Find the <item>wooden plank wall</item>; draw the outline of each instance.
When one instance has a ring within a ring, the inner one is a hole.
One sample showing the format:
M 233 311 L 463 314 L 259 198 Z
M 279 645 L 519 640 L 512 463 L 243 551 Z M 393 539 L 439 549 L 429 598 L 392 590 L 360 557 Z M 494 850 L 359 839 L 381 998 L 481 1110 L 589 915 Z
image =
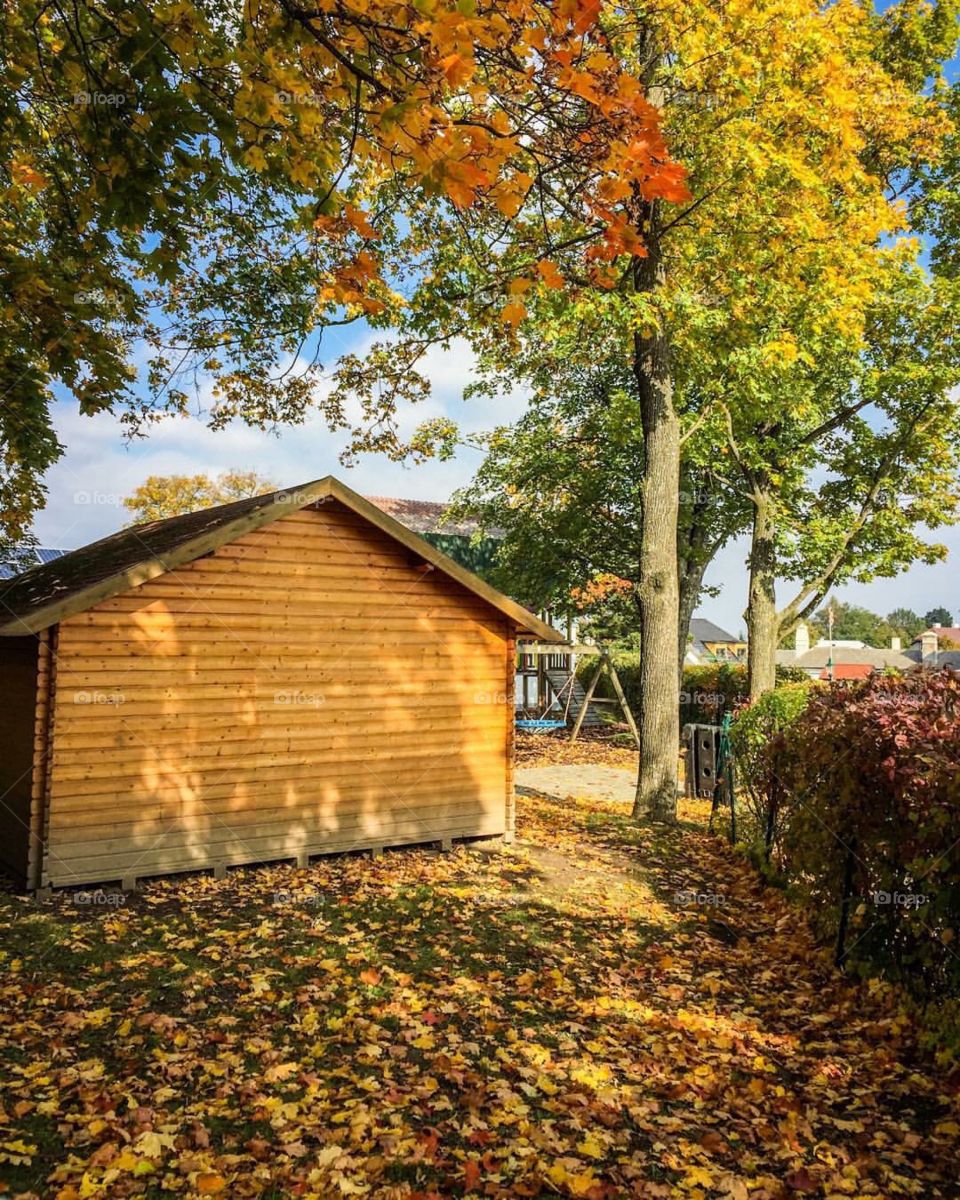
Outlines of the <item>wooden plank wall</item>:
M 27 882 L 29 871 L 29 850 L 33 772 L 38 650 L 39 640 L 35 634 L 22 637 L 0 637 L 0 863 L 20 883 Z
M 49 783 L 48 883 L 58 886 L 375 846 L 505 832 L 511 705 L 502 701 L 511 630 L 506 618 L 335 501 L 291 515 L 185 566 L 60 623 L 54 747 Z

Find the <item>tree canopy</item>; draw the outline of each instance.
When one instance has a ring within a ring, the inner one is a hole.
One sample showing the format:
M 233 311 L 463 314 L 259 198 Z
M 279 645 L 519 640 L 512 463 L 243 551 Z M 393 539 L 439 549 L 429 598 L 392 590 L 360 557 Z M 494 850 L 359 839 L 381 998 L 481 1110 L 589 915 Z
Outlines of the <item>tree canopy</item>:
M 28 0 L 4 14 L 0 131 L 6 153 L 0 171 L 0 269 L 6 298 L 0 344 L 0 499 L 7 528 L 20 532 L 42 497 L 41 473 L 62 453 L 48 407 L 60 388 L 86 413 L 116 410 L 135 432 L 156 415 L 184 411 L 201 387 L 209 388 L 214 425 L 238 418 L 261 427 L 299 419 L 316 404 L 334 427 L 352 427 L 359 445 L 389 442 L 389 407 L 369 400 L 359 421 L 349 421 L 337 394 L 320 387 L 323 329 L 380 317 L 398 304 L 431 233 L 426 211 L 442 205 L 450 220 L 479 200 L 507 221 L 569 169 L 582 181 L 578 201 L 611 253 L 621 244 L 623 220 L 603 190 L 614 174 L 639 195 L 685 194 L 658 130 L 660 118 L 628 64 L 610 54 L 595 0 L 543 3 L 356 1 L 318 9 L 289 0 L 230 9 L 210 0 L 125 5 L 106 0 L 51 7 Z M 138 379 L 138 354 L 149 361 L 146 380 Z
M 277 484 L 254 470 L 231 469 L 212 477 L 208 474 L 161 476 L 150 476 L 123 501 L 124 507 L 133 514 L 132 523 L 152 521 L 226 503 L 239 499 L 263 494 L 276 489 Z

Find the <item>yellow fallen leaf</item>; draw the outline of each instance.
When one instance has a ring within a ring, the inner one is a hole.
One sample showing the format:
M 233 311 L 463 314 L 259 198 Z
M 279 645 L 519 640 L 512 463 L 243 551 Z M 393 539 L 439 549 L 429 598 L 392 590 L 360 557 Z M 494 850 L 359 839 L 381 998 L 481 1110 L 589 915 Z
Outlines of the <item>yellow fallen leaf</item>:
M 598 1182 L 597 1177 L 590 1168 L 583 1170 L 571 1170 L 562 1162 L 556 1162 L 548 1169 L 546 1174 L 550 1181 L 559 1187 L 565 1187 L 573 1196 L 585 1196 Z

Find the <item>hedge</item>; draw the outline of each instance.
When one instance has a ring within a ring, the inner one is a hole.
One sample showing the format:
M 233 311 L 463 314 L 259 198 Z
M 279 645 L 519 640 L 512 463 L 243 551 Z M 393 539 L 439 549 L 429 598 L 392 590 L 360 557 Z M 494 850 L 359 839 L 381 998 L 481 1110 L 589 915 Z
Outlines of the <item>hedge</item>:
M 786 751 L 788 730 L 806 708 L 813 689 L 823 686 L 808 678 L 805 682 L 786 683 L 766 693 L 753 703 L 743 706 L 738 712 L 731 728 L 731 747 L 742 799 L 746 800 L 752 822 L 746 823 L 754 842 L 761 845 L 767 862 L 782 833 L 784 799 L 781 762 Z
M 735 663 L 714 663 L 685 667 L 680 695 L 680 728 L 689 723 L 720 724 L 725 713 L 731 713 L 745 701 L 747 694 L 746 666 Z M 636 717 L 640 712 L 639 658 L 636 651 L 614 651 L 611 656 L 632 711 Z M 585 689 L 596 668 L 596 658 L 587 655 L 578 662 L 577 675 Z M 605 673 L 597 687 L 597 695 L 611 699 L 615 694 Z M 797 679 L 796 669 L 778 668 L 778 680 Z M 806 678 L 801 671 L 800 678 Z
M 812 925 L 827 939 L 836 940 L 838 961 L 907 984 L 914 993 L 927 997 L 960 996 L 960 840 L 960 676 L 955 671 L 916 671 L 904 676 L 876 676 L 858 685 L 813 688 L 806 703 L 767 745 L 738 763 L 738 777 L 745 792 L 774 778 L 781 800 L 773 863 L 808 908 Z M 747 721 L 747 709 L 736 724 Z

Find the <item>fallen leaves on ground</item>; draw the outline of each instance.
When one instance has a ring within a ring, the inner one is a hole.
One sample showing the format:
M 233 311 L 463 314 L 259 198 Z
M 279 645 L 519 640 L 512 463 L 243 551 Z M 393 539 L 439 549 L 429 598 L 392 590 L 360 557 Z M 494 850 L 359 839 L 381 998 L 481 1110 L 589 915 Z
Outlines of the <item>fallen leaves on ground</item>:
M 576 742 L 570 742 L 570 730 L 543 731 L 517 730 L 516 745 L 515 755 L 517 764 L 524 767 L 575 764 L 607 765 L 637 771 L 639 757 L 627 725 L 613 725 L 598 728 L 590 727 L 582 730 Z
M 519 845 L 327 860 L 300 872 L 282 866 L 152 884 L 121 906 L 2 899 L 0 1192 L 56 1198 L 202 1196 L 441 1200 L 448 1197 L 548 1197 L 763 1200 L 956 1197 L 957 1081 L 921 1057 L 888 989 L 853 985 L 836 975 L 795 911 L 727 848 L 688 820 L 668 832 L 634 824 L 620 804 L 527 797 L 519 803 Z

